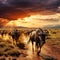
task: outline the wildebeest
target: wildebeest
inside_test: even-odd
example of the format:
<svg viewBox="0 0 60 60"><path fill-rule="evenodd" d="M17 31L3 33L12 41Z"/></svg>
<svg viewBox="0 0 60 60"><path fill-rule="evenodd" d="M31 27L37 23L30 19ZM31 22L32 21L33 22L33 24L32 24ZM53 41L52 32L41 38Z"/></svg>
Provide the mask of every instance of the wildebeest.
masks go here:
<svg viewBox="0 0 60 60"><path fill-rule="evenodd" d="M45 44L45 39L46 35L44 31L43 30L39 28L40 29L35 30L37 31L32 31L30 34L30 38L28 42L29 44L30 40L32 44L32 48L34 51L34 47L33 46L35 41L36 45L35 45L37 49L37 54L38 56L41 51L42 46ZM38 52L38 47L40 50Z"/></svg>
<svg viewBox="0 0 60 60"><path fill-rule="evenodd" d="M3 38L4 33L6 36L7 33L8 32L4 30L0 30L0 33Z"/></svg>
<svg viewBox="0 0 60 60"><path fill-rule="evenodd" d="M20 33L17 29L11 32L9 32L9 35L12 37L13 41L13 45L15 40L16 41L16 45L20 35Z"/></svg>

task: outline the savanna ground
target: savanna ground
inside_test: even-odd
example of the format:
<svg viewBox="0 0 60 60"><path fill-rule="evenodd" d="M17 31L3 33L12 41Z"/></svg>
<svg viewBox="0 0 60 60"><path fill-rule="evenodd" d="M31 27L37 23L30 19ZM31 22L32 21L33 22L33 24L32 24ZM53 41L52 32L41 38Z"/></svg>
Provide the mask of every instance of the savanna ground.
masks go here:
<svg viewBox="0 0 60 60"><path fill-rule="evenodd" d="M0 60L60 60L60 29L47 29L49 31L49 36L46 38L46 44L42 47L41 53L40 53L40 56L38 56L36 55L36 51L34 53L32 52L32 46L31 46L31 43L27 44L28 38L27 36L25 36L22 34L19 39L21 40L19 42L20 42L19 48L18 46L16 46L11 43L10 40L12 41L12 39L6 39L5 36L4 39L0 36ZM24 31L27 31L32 29L24 30ZM23 43L21 43L22 41ZM5 40L4 40L5 39Z"/></svg>

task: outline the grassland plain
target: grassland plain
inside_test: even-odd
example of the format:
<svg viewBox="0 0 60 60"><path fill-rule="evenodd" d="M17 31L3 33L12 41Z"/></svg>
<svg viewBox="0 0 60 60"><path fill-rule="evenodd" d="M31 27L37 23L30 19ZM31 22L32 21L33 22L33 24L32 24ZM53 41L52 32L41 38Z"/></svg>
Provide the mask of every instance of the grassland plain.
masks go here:
<svg viewBox="0 0 60 60"><path fill-rule="evenodd" d="M31 47L28 47L32 45L31 44L27 45L28 44L20 44L20 47L22 46L23 48L22 49L14 45L11 44L11 42L5 40L5 42L0 36L0 60L60 60L60 29L47 29L49 32L49 34L46 39L46 44L42 47L41 56L39 57L37 57L35 53L34 55L31 50ZM31 30L30 28L28 29L22 29L24 28L18 30L26 31L24 32ZM7 31L9 31L8 28ZM34 30L34 29L33 28L33 30ZM12 31L12 30L11 29L11 31Z"/></svg>

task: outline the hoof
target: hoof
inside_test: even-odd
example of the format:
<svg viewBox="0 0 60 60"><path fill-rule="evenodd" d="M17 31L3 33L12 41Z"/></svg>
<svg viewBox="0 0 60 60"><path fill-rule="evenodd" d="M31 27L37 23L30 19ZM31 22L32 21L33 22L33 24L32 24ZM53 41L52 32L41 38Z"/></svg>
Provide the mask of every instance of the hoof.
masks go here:
<svg viewBox="0 0 60 60"><path fill-rule="evenodd" d="M40 56L40 51L39 52L38 50L37 55Z"/></svg>

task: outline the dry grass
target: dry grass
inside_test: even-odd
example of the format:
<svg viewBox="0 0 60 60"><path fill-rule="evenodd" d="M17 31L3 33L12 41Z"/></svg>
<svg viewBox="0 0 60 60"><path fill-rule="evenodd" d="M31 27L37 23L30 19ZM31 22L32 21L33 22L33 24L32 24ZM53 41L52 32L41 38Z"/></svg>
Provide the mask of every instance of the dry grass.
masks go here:
<svg viewBox="0 0 60 60"><path fill-rule="evenodd" d="M25 53L28 50L28 47L26 48L27 45L23 44L23 43L21 43L16 46L14 45L12 45L12 43L8 40L8 41L5 41L0 38L0 57L5 56L5 57L9 57L10 55L11 57L20 57L20 56L24 56L22 58L24 57L25 58L27 56L27 53ZM47 36L47 38L46 38L46 45L50 47L51 50L53 51L52 54L56 55L56 56L59 56L59 53L60 53L60 29L47 29L49 31L49 36ZM50 60L53 60L53 58L49 57L48 58L44 58L45 60L49 60L50 59ZM31 29L24 30L20 32L27 32L27 31L30 31ZM4 60L5 58L1 58L0 60ZM13 58L12 60L16 59L16 58ZM19 46L17 47L17 46ZM18 47L19 47L19 48ZM58 57L59 58L59 57ZM28 59L27 60L28 60Z"/></svg>

